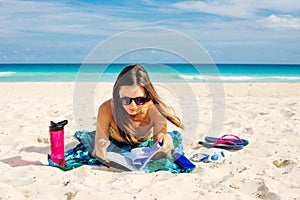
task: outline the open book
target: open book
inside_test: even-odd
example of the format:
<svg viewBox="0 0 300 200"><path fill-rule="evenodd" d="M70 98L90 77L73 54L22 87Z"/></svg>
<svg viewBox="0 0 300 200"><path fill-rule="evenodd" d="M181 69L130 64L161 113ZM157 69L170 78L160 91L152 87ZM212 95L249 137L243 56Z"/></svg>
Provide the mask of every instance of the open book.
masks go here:
<svg viewBox="0 0 300 200"><path fill-rule="evenodd" d="M161 149L162 143L160 142L156 142L153 146L149 147L140 147L132 149L130 153L130 157L124 156L118 153L114 152L107 152L107 159L109 159L110 160L109 165L116 168L121 169L128 171L137 171L142 170L155 154Z"/></svg>

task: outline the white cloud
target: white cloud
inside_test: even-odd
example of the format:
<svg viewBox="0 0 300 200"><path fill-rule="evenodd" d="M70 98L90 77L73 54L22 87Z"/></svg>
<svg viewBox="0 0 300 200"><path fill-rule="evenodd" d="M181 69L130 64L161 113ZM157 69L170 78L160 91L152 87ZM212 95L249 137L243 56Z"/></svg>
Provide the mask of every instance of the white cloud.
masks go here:
<svg viewBox="0 0 300 200"><path fill-rule="evenodd" d="M27 33L31 34L33 32L56 33L64 33L76 35L85 35L108 36L116 33L122 31L138 27L146 26L149 24L141 19L134 19L122 16L118 16L120 7L114 6L107 6L105 7L97 5L72 6L72 4L68 5L60 2L51 2L25 1L11 0L9 1L4 1L0 6L0 13L4 16L0 17L0 26L5 27L5 30L0 30L0 36L6 37L23 36ZM133 9L127 8L123 8L123 16L131 12L137 12Z"/></svg>
<svg viewBox="0 0 300 200"><path fill-rule="evenodd" d="M179 11L196 12L200 12L219 15L222 16L242 18L251 18L256 16L259 11L264 10L272 10L278 12L300 12L300 1L296 2L295 0L271 0L273 1L265 0L250 0L246 1L236 0L211 0L209 1L186 1L175 3L170 5L170 7L178 9Z"/></svg>
<svg viewBox="0 0 300 200"><path fill-rule="evenodd" d="M291 16L291 15L278 16L273 14L263 19L258 21L261 25L268 28L279 29L300 29L300 18L296 18Z"/></svg>
<svg viewBox="0 0 300 200"><path fill-rule="evenodd" d="M294 0L258 0L254 0L252 4L254 5L251 5L257 9L267 9L276 11L284 13L295 12L299 12L300 10L300 1Z"/></svg>
<svg viewBox="0 0 300 200"><path fill-rule="evenodd" d="M239 17L243 18L248 17L253 14L252 13L251 5L250 7L248 3L240 4L230 1L224 1L214 0L212 1L186 1L173 4L171 6L180 10L185 11L200 12L219 15L231 17Z"/></svg>

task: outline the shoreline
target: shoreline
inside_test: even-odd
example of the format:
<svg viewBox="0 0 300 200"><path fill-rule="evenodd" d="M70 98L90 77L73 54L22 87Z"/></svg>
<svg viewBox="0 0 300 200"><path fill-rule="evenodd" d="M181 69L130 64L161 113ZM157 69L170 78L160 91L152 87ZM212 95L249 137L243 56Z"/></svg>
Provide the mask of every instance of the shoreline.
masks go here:
<svg viewBox="0 0 300 200"><path fill-rule="evenodd" d="M207 86L210 85L218 85L224 88L225 96L228 97L244 97L248 96L259 97L271 97L294 96L300 96L300 83L284 83L276 82L264 83L260 82L240 83L203 83L185 82L181 83L173 82L153 82L154 86L166 85L167 86L179 85L179 86L183 84L190 85L196 89L193 89L197 95L204 96L211 96ZM38 92L43 92L44 89L51 90L55 90L58 88L47 88L47 86L64 86L60 89L67 89L74 90L75 84L78 84L95 86L95 89L99 89L98 87L103 85L105 88L105 90L110 89L106 87L113 87L113 82L102 82L95 84L96 83L82 82L79 83L75 82L0 82L0 90L6 90L5 86L6 87L10 87L11 90L19 90L21 86L25 89L30 89L26 86L34 87L31 89L37 89ZM205 94L199 92L199 88L203 92ZM26 90L21 90L21 92L26 92Z"/></svg>

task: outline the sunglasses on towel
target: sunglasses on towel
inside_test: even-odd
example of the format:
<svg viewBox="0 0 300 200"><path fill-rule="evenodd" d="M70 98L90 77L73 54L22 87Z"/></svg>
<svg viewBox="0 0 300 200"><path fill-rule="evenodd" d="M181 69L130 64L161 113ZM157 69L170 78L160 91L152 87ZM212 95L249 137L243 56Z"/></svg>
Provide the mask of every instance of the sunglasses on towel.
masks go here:
<svg viewBox="0 0 300 200"><path fill-rule="evenodd" d="M215 153L211 155L203 153L198 153L194 154L191 158L192 161L197 162L203 162L201 161L208 162L217 161L223 158L225 158L225 155L223 151L218 152L220 153Z"/></svg>
<svg viewBox="0 0 300 200"><path fill-rule="evenodd" d="M150 99L147 97L138 97L134 98L126 97L122 97L121 100L122 104L125 105L130 105L132 101L134 101L136 105L142 105L149 101Z"/></svg>

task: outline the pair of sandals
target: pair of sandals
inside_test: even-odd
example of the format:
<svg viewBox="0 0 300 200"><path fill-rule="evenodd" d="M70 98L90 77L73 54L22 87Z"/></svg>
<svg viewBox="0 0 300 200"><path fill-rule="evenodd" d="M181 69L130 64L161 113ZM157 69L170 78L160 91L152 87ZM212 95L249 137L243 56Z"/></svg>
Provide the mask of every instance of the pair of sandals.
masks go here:
<svg viewBox="0 0 300 200"><path fill-rule="evenodd" d="M243 148L247 145L249 144L248 140L239 138L238 136L230 134L225 134L219 138L207 136L205 137L205 141L199 141L199 144L207 148L218 148L228 150L239 150Z"/></svg>

